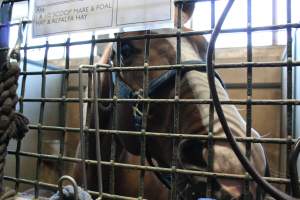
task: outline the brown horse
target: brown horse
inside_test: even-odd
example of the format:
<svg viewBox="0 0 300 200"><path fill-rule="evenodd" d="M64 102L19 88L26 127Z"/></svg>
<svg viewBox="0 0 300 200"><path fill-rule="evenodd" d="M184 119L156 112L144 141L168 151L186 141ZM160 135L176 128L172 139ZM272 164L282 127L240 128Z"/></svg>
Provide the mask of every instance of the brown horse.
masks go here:
<svg viewBox="0 0 300 200"><path fill-rule="evenodd" d="M139 183L140 171L131 169L121 168L115 168L115 181L114 188L115 194L128 197L138 197L139 191ZM167 189L152 172L146 172L144 180L144 191L143 198L151 200L163 200L168 199L169 193ZM136 165L140 165L140 156L137 156L130 153L122 146L118 140L116 140L116 151L115 162ZM87 177L88 189L94 191L98 191L98 187L97 166L93 165L87 165ZM102 161L110 161L112 140L112 137L108 135L101 135L101 153ZM99 90L101 98L109 98L111 77L108 73L100 73L100 86ZM112 110L110 109L104 111L99 108L99 128L104 129L111 129L112 120L111 115ZM87 154L87 159L97 160L96 153L96 136L93 134L87 136L88 143ZM102 166L102 175L103 193L109 193L110 191L109 177L111 170L111 168L107 166ZM81 165L76 165L74 175L77 182L82 186L82 169ZM107 63L110 51L109 47L105 52L99 63L99 64ZM94 112L91 116L89 127L94 128Z"/></svg>
<svg viewBox="0 0 300 200"><path fill-rule="evenodd" d="M181 104L179 108L179 133L208 135L209 131L210 106L203 104ZM205 171L208 167L208 143L190 139L178 141L178 162L181 162L181 168ZM210 93L206 73L198 70L185 71L181 77L180 90L180 99L196 99L201 100L210 98ZM147 115L147 126L146 131L155 132L170 133L174 132L174 104L157 103L153 104L150 103ZM213 163L212 170L217 173L236 174L244 175L245 171L232 150L229 144L223 141L215 141L213 147ZM148 62L150 66L173 65L176 63L176 38L158 38L156 39L151 39ZM181 38L181 62L188 62L193 61L205 62L207 43L203 36L189 36ZM172 157L173 145L172 140L167 138L147 137L146 143L149 154L155 159L159 166L166 167L172 166ZM144 66L145 40L124 40L121 44L121 66ZM229 199L240 199L243 195L243 181L226 178L213 178L214 196L215 198L224 200ZM234 135L238 137L245 137L246 129L245 123L235 106L229 105L222 105L230 127ZM118 111L117 128L119 130L136 131L135 120L132 110L133 104L121 104L117 107ZM121 81L132 93L143 89L143 71L123 71L118 75ZM196 198L206 196L206 178L198 176L189 177L181 175L178 178L178 189L185 199L187 195L182 193L193 183L200 184L202 188L198 189L199 194ZM251 161L254 167L263 175L266 168L266 161L264 151L260 144L252 144L251 153ZM164 82L163 86L152 92L151 99L175 99L175 90L174 81ZM138 156L141 152L140 136L120 136L122 145L131 153ZM215 112L213 123L213 136L225 136L224 132ZM168 73L165 71L154 70L149 72L149 83L157 80L163 75ZM219 96L221 100L229 100L228 95L221 83L219 79L216 79ZM258 189L257 185L253 181L250 185L250 196L255 199L259 199L256 193ZM193 9L184 7L183 11L183 23L191 16ZM121 33L121 38L144 35L144 32ZM176 30L164 29L166 30L152 31L152 34L161 33L176 33ZM252 129L252 137L259 137L259 133ZM240 148L245 152L245 144L239 143ZM183 28L184 31L192 31L189 29ZM114 63L118 63L115 56Z"/></svg>

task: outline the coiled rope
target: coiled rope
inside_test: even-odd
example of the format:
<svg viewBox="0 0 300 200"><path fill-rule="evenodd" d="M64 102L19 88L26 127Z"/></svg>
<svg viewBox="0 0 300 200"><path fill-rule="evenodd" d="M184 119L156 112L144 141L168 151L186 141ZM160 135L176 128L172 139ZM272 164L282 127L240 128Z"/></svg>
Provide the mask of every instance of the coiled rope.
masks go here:
<svg viewBox="0 0 300 200"><path fill-rule="evenodd" d="M8 188L3 187L4 170L5 164L5 160L7 153L7 147L9 142L12 138L17 140L21 140L29 130L27 126L29 122L27 118L21 114L16 112L16 105L18 101L17 91L18 85L18 80L20 73L20 69L17 60L19 60L19 53L18 49L20 42L19 40L23 40L21 36L17 42L14 48L12 48L8 54L7 63L1 63L0 70L0 200L5 200L14 199L15 191ZM22 31L22 26L20 26L20 31Z"/></svg>

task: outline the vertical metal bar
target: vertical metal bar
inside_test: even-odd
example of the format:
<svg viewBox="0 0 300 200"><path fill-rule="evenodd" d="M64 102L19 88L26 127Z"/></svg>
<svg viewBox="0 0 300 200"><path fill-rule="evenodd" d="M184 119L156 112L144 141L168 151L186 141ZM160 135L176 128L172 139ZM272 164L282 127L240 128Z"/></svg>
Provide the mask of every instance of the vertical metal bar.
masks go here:
<svg viewBox="0 0 300 200"><path fill-rule="evenodd" d="M38 154L42 154L42 150L43 132L40 126L42 126L44 122L45 104L46 104L43 100L40 104L39 122L39 126L37 130L37 152ZM46 72L48 63L48 59L49 43L47 39L45 47L45 52L43 64L42 75L41 94L41 98L45 98L46 78ZM35 178L36 183L35 184L35 198L38 198L39 196L39 184L38 184L40 177L40 172L41 168L42 160L39 156L37 159L36 173Z"/></svg>
<svg viewBox="0 0 300 200"><path fill-rule="evenodd" d="M277 0L272 0L272 25L276 25L277 23L277 16L278 18L277 14L278 16L277 9ZM278 32L277 30L273 30L272 33L272 45L276 45L278 42Z"/></svg>
<svg viewBox="0 0 300 200"><path fill-rule="evenodd" d="M92 41L91 44L91 50L89 60L89 64L92 65L94 64L94 54L96 42L95 41L96 39L94 34L93 33L91 40Z"/></svg>
<svg viewBox="0 0 300 200"><path fill-rule="evenodd" d="M287 31L287 98L292 100L293 96L293 78L292 59L292 28L288 26ZM293 106L291 105L287 105L287 135L288 139L290 139L294 138L293 129ZM291 24L291 0L287 0L287 24ZM292 149L292 144L288 142L287 147L287 158L286 156L287 162L285 163L288 163L290 154ZM291 185L287 184L287 192L290 193L290 186ZM286 169L287 177L289 177L289 168L287 167Z"/></svg>
<svg viewBox="0 0 300 200"><path fill-rule="evenodd" d="M69 85L69 74L68 69L69 71L70 65L70 38L68 38L65 45L66 51L65 68L67 71L63 74L63 78L61 86L61 98L63 99L67 98L67 94ZM62 159L63 155L64 157L65 145L65 140L66 130L63 130L60 135L60 139L59 158L58 162L59 168L59 177L62 177L64 174L64 162ZM60 105L60 114L59 118L60 118L59 122L63 128L67 126L66 116L67 118L67 103L64 101L62 101Z"/></svg>
<svg viewBox="0 0 300 200"><path fill-rule="evenodd" d="M98 86L99 81L97 69L98 68L94 67L92 72L93 74L91 77L89 72L89 88L90 88L92 84L93 89L92 94L93 92L93 103L94 111L93 109L94 119L94 124L96 132L95 131L96 143L96 150L97 166L97 170L98 186L99 198L102 199L103 192L102 179L102 172L101 159L102 161L101 154L101 145L99 129L99 119L98 102L97 98L98 100L99 84ZM96 44L96 38L94 33L92 36L91 50L90 53L90 62L89 60L90 65L94 65L94 52ZM93 80L92 82L91 84L91 80ZM84 153L86 152L81 152Z"/></svg>
<svg viewBox="0 0 300 200"><path fill-rule="evenodd" d="M109 186L110 184L109 190L110 194L114 194L115 192L115 187L114 189L115 183L115 168L114 163L116 160L116 138L115 134L112 134L111 137L111 153L110 157L111 167L109 181ZM115 130L117 129L118 117L118 103L117 103L119 92L119 77L117 76L114 78L116 79L115 81L113 98L114 102L113 100L112 127L112 129ZM116 55L117 61L117 67L121 67L121 39L119 34L116 35L117 41L117 51Z"/></svg>
<svg viewBox="0 0 300 200"><path fill-rule="evenodd" d="M141 154L140 152L141 157L140 164L145 167L146 147L146 138L145 133L147 129L147 123L149 107L149 103L145 102L142 105L142 114L143 112L142 119L142 123L140 140L141 146ZM150 31L146 31L145 47L144 54L144 64L143 85L143 99L147 99L149 98L148 94L149 74L149 70L148 68L149 64L150 44L150 39L148 36L149 33L150 35ZM144 182L145 170L141 170L140 173L139 198L143 200L144 190Z"/></svg>
<svg viewBox="0 0 300 200"><path fill-rule="evenodd" d="M253 74L252 66L248 64L247 69L247 96L246 117L246 135L247 137L251 137L252 124L252 104L253 82L252 78ZM247 0L247 52L247 59L248 63L253 61L252 38L252 33L250 29L252 26L252 0ZM250 198L250 183L248 174L247 172L245 176L246 178L244 184L244 198L245 200L249 200ZM246 155L247 159L251 160L251 142L246 142L245 146L246 150Z"/></svg>
<svg viewBox="0 0 300 200"><path fill-rule="evenodd" d="M213 140L214 116L214 108L213 104L210 104L209 113L209 130L208 135L209 135L207 147L208 147L208 159L207 170L210 172L214 171L213 170L214 151L213 150L214 141ZM215 26L215 0L211 0L211 28L212 30ZM212 179L210 176L208 179L207 177L207 192L206 190L207 197L211 197L213 196L213 192Z"/></svg>
<svg viewBox="0 0 300 200"><path fill-rule="evenodd" d="M98 101L98 97L99 87L98 82L99 84L99 79L96 66L93 69L93 76L94 82L93 86L94 104L94 113L95 117L94 117L96 140L96 146L97 166L98 180L98 184L99 198L102 199L103 188L102 185L102 171L101 160L102 162L101 155L101 145L99 127L99 118Z"/></svg>
<svg viewBox="0 0 300 200"><path fill-rule="evenodd" d="M181 78L181 70L180 68L176 71L175 82L175 94L174 98L176 102L174 104L174 133L178 134L180 131L179 127L180 121L180 106L179 102L180 98ZM175 170L178 166L177 157L178 159L178 139L176 138L172 138L172 166L171 183L172 183L171 188L171 199L174 200L178 199L177 198L177 178L178 176ZM176 38L177 42L176 55L176 64L180 64L181 62L181 40L182 22L182 18L183 2L178 2L177 7L177 14L178 12L177 21L177 34Z"/></svg>
<svg viewBox="0 0 300 200"><path fill-rule="evenodd" d="M86 164L85 159L86 161L86 146L85 133L84 128L85 130L84 121L84 103L83 99L84 91L82 80L83 74L81 66L79 69L79 107L80 113L79 111L80 123L80 144L81 160L81 164L83 176L82 177L83 188L86 190L87 190L87 179Z"/></svg>
<svg viewBox="0 0 300 200"><path fill-rule="evenodd" d="M83 73L81 69L81 72L79 86L79 97L81 98L80 103L80 126L82 126L80 132L80 141L82 146L81 149L82 168L84 172L82 179L84 185L84 189L87 190L88 188L87 177L86 166L87 164L85 163L86 157L86 152L89 152L88 145L89 147L89 139L85 139L88 138L96 136L92 133L90 133L86 130L88 130L91 123L93 113L92 106L92 102L89 101L87 104L87 112L83 114L84 108L84 103L83 98L85 98L84 93L85 95L84 86L82 80ZM89 69L87 75L87 96L90 100L92 97L92 84L92 73ZM94 48L95 48L94 44L91 44L91 48L90 52L89 63L91 66L94 62ZM84 123L84 115L86 115L86 119ZM92 41L93 39L94 35L93 37L92 35Z"/></svg>

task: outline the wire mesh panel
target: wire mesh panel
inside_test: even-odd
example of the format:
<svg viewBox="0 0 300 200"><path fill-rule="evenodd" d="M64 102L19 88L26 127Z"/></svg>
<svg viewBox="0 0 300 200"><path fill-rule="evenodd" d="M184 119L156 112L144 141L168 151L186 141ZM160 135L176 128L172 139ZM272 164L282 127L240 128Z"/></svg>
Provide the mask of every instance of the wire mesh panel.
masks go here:
<svg viewBox="0 0 300 200"><path fill-rule="evenodd" d="M299 104L298 93L297 68L300 64L299 59L298 29L300 25L293 8L298 4L296 0L270 1L272 19L269 25L256 26L255 11L261 5L255 0L226 1L210 0L176 1L174 29L151 30L121 33L115 33L113 37L102 38L100 32L70 34L36 39L31 38L30 1L3 0L1 13L11 15L17 7L29 9L21 20L3 20L0 25L1 41L0 45L1 66L6 63L6 55L9 49L9 39L3 35L9 33L13 41L16 27L21 27L25 36L20 49L21 60L20 69L18 110L30 119L29 132L23 141L13 141L9 144L4 179L5 185L15 189L22 198L48 198L56 193L68 180L75 189L75 194L87 192L95 199L199 199L203 198L222 199L268 199L272 196L276 199L297 199L300 195L298 185L297 162L299 146L297 142L299 137L297 108ZM243 25L221 29L223 22L234 23L229 9L235 2L242 11ZM217 38L221 41L231 34L232 44L245 43L243 47L214 48L221 43L215 43ZM273 44L261 47L255 46L259 33L271 33L261 40L270 40ZM199 16L202 8L209 9L209 18ZM242 34L245 40L239 42L235 34ZM196 30L202 25L207 23L209 28ZM274 44L278 38L282 40L281 44ZM285 5L278 10L279 5ZM274 185L268 185L264 180Z"/></svg>

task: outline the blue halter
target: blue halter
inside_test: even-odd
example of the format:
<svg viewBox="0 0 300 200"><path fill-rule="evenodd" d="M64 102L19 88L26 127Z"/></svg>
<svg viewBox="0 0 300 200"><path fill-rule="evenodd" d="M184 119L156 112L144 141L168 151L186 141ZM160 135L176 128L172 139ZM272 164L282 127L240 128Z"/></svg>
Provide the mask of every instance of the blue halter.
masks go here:
<svg viewBox="0 0 300 200"><path fill-rule="evenodd" d="M148 91L148 95L151 99L156 93L156 92L163 88L168 84L171 82L175 82L176 72L177 70L173 69L175 70L168 70L168 71L157 78L150 81L149 84ZM120 79L119 80L119 90L118 97L126 99L137 99L138 93L137 91L133 91L125 82ZM134 114L134 124L136 131L140 131L141 130L142 118L140 115ZM181 70L182 74L182 76L186 73L193 70L205 73L207 68L202 66L196 69L183 69ZM204 61L196 60L190 60L192 61L187 61L181 63L183 64L205 64L205 62ZM215 74L217 78L223 86L224 88L224 84L222 80L218 74ZM113 80L115 86L116 82L116 73L113 73Z"/></svg>

